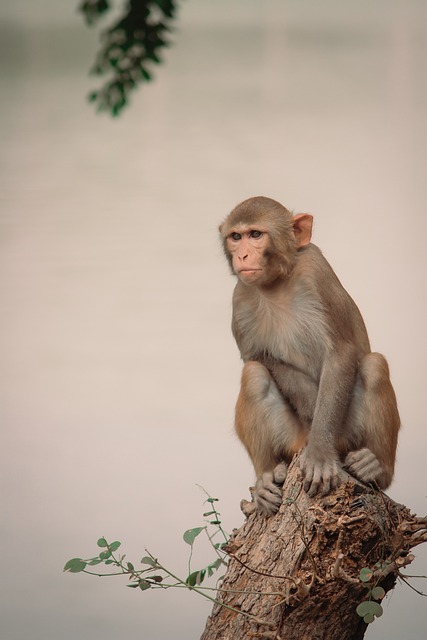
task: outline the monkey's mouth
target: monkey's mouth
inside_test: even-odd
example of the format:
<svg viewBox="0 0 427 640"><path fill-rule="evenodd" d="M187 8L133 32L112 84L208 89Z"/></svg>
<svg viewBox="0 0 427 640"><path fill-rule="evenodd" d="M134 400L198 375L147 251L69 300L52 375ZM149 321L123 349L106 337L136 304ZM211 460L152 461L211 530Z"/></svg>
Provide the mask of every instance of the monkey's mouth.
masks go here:
<svg viewBox="0 0 427 640"><path fill-rule="evenodd" d="M262 276L262 269L258 268L245 268L238 271L238 276L242 282L249 284L253 284L258 282Z"/></svg>
<svg viewBox="0 0 427 640"><path fill-rule="evenodd" d="M239 271L239 274L251 274L262 271L262 269L258 268L244 268Z"/></svg>

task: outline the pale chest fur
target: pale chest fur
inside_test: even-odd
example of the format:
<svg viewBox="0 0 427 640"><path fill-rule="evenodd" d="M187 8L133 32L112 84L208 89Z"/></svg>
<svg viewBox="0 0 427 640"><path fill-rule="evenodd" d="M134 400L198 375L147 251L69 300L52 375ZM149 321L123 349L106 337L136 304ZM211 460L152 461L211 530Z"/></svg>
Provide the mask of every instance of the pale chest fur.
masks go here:
<svg viewBox="0 0 427 640"><path fill-rule="evenodd" d="M265 357L274 354L274 358L317 378L320 374L319 363L323 362L325 354L331 347L331 343L324 310L316 297L307 294L307 291L285 288L273 297L263 295L256 290L251 291L251 296L246 289L242 297L236 288L233 304L233 330L244 361Z"/></svg>

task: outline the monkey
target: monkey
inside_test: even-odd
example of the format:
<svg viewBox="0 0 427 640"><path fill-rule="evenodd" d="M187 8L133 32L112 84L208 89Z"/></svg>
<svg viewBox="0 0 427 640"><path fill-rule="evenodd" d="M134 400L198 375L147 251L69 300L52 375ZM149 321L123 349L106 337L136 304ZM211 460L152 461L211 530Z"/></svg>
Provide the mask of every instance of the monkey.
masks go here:
<svg viewBox="0 0 427 640"><path fill-rule="evenodd" d="M388 364L383 355L371 351L365 323L358 308L317 246L311 242L313 216L307 213L293 214L277 201L262 195L244 200L234 208L219 228L225 256L237 281L233 294L232 331L244 363L235 414L235 430L251 459L257 477L253 497L257 511L268 516L276 513L282 503L282 488L289 464L295 453L302 450L300 461L304 490L312 497L319 493L326 495L341 484L346 471L364 483L372 483L385 490L392 482L400 422L395 393L390 380Z"/></svg>

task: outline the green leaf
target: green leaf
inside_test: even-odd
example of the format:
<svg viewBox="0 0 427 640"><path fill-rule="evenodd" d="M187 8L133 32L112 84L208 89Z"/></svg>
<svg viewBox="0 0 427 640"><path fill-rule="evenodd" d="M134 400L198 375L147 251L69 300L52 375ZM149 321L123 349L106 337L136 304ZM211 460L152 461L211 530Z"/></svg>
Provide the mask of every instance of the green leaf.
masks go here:
<svg viewBox="0 0 427 640"><path fill-rule="evenodd" d="M142 558L141 561L142 564L146 564L152 567L156 568L157 566L157 562L150 557L146 556Z"/></svg>
<svg viewBox="0 0 427 640"><path fill-rule="evenodd" d="M133 564L129 562L127 562L127 569L132 572L135 569Z"/></svg>
<svg viewBox="0 0 427 640"><path fill-rule="evenodd" d="M215 511L211 511L209 512L203 513L203 516L206 517L207 517L216 513Z"/></svg>
<svg viewBox="0 0 427 640"><path fill-rule="evenodd" d="M363 618L366 623L370 623L373 622L375 617L379 617L383 614L383 610L380 604L376 602L372 601L364 601L358 605L356 611L359 616Z"/></svg>
<svg viewBox="0 0 427 640"><path fill-rule="evenodd" d="M200 585L203 582L206 575L206 569L202 569L202 570L195 571L190 574L185 581L187 585L192 586Z"/></svg>
<svg viewBox="0 0 427 640"><path fill-rule="evenodd" d="M196 584L196 582L198 571L194 571L196 572L192 572L186 579L185 583L190 586L195 586Z"/></svg>
<svg viewBox="0 0 427 640"><path fill-rule="evenodd" d="M107 547L108 545L108 544L105 538L101 537L102 538L98 539L97 544L99 547Z"/></svg>
<svg viewBox="0 0 427 640"><path fill-rule="evenodd" d="M222 561L219 557L218 559L207 567L209 578L212 574L213 576L214 571L218 569L222 564Z"/></svg>
<svg viewBox="0 0 427 640"><path fill-rule="evenodd" d="M111 556L111 552L109 550L105 550L107 551L104 551L99 554L99 558L102 560L106 560L107 559Z"/></svg>
<svg viewBox="0 0 427 640"><path fill-rule="evenodd" d="M205 531L205 527L198 527L196 528L190 529L184 532L183 537L184 541L191 546L192 546L195 539L204 529Z"/></svg>
<svg viewBox="0 0 427 640"><path fill-rule="evenodd" d="M151 584L145 580L140 580L138 585L141 590L143 590L143 591L148 589L151 588Z"/></svg>
<svg viewBox="0 0 427 640"><path fill-rule="evenodd" d="M153 576L149 576L147 577L148 579L154 581L152 582L161 583L163 580L165 578L159 575L155 575Z"/></svg>
<svg viewBox="0 0 427 640"><path fill-rule="evenodd" d="M219 501L219 499L217 498L211 498L211 497L206 500L206 501L211 503Z"/></svg>
<svg viewBox="0 0 427 640"><path fill-rule="evenodd" d="M87 563L83 560L80 558L73 558L66 563L63 570L64 572L68 571L72 573L76 573L81 572L85 569Z"/></svg>
<svg viewBox="0 0 427 640"><path fill-rule="evenodd" d="M121 542L117 541L115 541L108 545L110 550L113 552L117 550L121 545Z"/></svg>
<svg viewBox="0 0 427 640"><path fill-rule="evenodd" d="M382 587L378 586L376 586L371 590L371 594L372 596L375 600L379 600L383 599L385 595L385 591Z"/></svg>
<svg viewBox="0 0 427 640"><path fill-rule="evenodd" d="M109 0L83 0L79 6L78 10L84 14L87 24L90 25L94 24L100 17L100 16L110 8L110 4Z"/></svg>
<svg viewBox="0 0 427 640"><path fill-rule="evenodd" d="M87 562L88 565L93 566L100 564L102 561L99 557L91 559L89 562Z"/></svg>
<svg viewBox="0 0 427 640"><path fill-rule="evenodd" d="M147 81L151 81L152 80L152 76L148 70L144 67L141 66L141 74L143 78Z"/></svg>
<svg viewBox="0 0 427 640"><path fill-rule="evenodd" d="M369 582L373 576L373 572L370 568L366 567L360 570L360 572L359 576L361 581L364 582Z"/></svg>
<svg viewBox="0 0 427 640"><path fill-rule="evenodd" d="M359 616L362 617L371 612L371 601L364 601L357 606L356 611Z"/></svg>
<svg viewBox="0 0 427 640"><path fill-rule="evenodd" d="M130 588L135 588L139 587L139 583L137 582L129 584L125 585Z"/></svg>

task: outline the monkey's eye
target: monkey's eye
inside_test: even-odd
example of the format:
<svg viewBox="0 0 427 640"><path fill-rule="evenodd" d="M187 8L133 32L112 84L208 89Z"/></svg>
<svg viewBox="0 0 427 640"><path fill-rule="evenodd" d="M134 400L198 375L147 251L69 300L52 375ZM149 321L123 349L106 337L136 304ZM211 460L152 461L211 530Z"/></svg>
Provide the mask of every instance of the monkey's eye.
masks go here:
<svg viewBox="0 0 427 640"><path fill-rule="evenodd" d="M258 238L262 237L263 233L261 231L255 230L251 230L250 235L250 237L254 238Z"/></svg>
<svg viewBox="0 0 427 640"><path fill-rule="evenodd" d="M238 232L234 232L229 236L235 241L237 241L241 239L241 234L237 233Z"/></svg>

